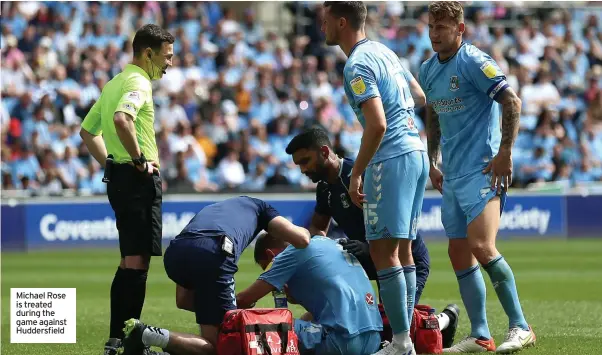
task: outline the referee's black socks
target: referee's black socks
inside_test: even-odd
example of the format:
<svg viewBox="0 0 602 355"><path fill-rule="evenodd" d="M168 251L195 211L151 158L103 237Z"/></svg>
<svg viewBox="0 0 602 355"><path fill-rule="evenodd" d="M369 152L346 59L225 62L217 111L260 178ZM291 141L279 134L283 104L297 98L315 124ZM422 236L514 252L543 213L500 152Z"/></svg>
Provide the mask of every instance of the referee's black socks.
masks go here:
<svg viewBox="0 0 602 355"><path fill-rule="evenodd" d="M118 268L112 283L110 296L111 298L110 304L111 308L110 331L110 338L114 338L123 339L124 336L123 331L125 321L131 318L139 319L141 314L144 303L146 290L147 270L129 269Z"/></svg>

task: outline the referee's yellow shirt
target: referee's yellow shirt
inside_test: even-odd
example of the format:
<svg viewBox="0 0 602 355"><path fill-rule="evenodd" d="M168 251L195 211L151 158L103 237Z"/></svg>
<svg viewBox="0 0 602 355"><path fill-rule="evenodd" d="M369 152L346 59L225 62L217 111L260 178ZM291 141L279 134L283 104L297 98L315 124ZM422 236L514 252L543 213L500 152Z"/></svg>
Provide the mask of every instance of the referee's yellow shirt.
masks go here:
<svg viewBox="0 0 602 355"><path fill-rule="evenodd" d="M134 118L137 140L141 151L149 161L155 161L159 165L158 151L155 137L154 122L154 105L152 97L152 85L148 74L138 66L129 63L121 73L117 75L104 86L100 97L86 116L81 127L93 135L102 135L109 154L112 154L116 163L131 162L131 157L123 146L116 132L113 117L116 112L125 112Z"/></svg>

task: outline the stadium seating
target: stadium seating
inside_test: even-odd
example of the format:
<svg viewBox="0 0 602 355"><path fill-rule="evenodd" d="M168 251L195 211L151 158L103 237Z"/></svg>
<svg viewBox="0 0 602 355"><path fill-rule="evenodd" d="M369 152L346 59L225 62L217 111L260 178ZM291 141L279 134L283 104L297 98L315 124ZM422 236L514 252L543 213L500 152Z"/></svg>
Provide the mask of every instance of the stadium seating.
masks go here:
<svg viewBox="0 0 602 355"><path fill-rule="evenodd" d="M1 27L2 77L0 110L2 130L2 190L26 190L33 194L63 194L66 190L84 194L102 194L106 189L99 164L92 160L79 136L79 125L106 82L131 60L133 33L141 24L151 22L163 25L176 36L174 67L155 85L156 129L166 193L238 190L259 191L281 188L312 190L313 184L300 173L284 150L291 136L306 126L319 124L330 132L338 153L354 157L359 148L362 130L345 98L341 74L345 58L339 49L325 46L320 31L320 8L314 5L282 4L280 11L295 15L288 35L265 30L251 9L238 15L224 3L206 2L3 2ZM602 8L593 6L563 9L523 7L514 4L472 2L466 9L467 30L465 40L489 52L507 74L510 85L519 93L523 103L520 132L515 147L515 187L546 182L570 186L602 180ZM420 64L432 54L424 4L396 2L371 6L366 28L369 38L381 40L397 52L416 77ZM423 109L416 112L424 141Z"/></svg>

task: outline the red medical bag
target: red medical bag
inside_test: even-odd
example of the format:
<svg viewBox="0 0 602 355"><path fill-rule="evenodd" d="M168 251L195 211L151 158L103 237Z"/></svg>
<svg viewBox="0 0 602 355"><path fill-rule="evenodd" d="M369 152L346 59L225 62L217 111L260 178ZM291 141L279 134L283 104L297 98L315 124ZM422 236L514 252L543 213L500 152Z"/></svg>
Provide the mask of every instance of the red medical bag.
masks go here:
<svg viewBox="0 0 602 355"><path fill-rule="evenodd" d="M410 336L414 345L417 354L439 354L443 353L442 336L437 318L432 307L425 305L415 305L412 321L410 328ZM382 340L392 342L392 332L389 321L384 310L384 306L379 303L379 309L383 322L383 330L381 333Z"/></svg>
<svg viewBox="0 0 602 355"><path fill-rule="evenodd" d="M240 309L228 311L225 316L219 331L217 350L218 355L299 355L298 340L294 330L292 313L288 309L280 308L274 309L250 309L244 310Z"/></svg>

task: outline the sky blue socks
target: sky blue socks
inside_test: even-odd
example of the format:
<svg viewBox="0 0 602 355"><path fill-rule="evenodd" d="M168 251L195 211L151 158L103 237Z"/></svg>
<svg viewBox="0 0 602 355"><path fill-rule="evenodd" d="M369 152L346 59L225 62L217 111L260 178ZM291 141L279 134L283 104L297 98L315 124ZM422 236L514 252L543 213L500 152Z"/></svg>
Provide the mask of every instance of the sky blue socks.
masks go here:
<svg viewBox="0 0 602 355"><path fill-rule="evenodd" d="M416 269L415 265L403 266L403 270L406 284L406 288L408 320L411 326L412 321L413 313L415 305L416 285Z"/></svg>
<svg viewBox="0 0 602 355"><path fill-rule="evenodd" d="M491 338L486 317L486 286L478 264L468 269L456 272L461 296L471 323L471 337L485 340Z"/></svg>
<svg viewBox="0 0 602 355"><path fill-rule="evenodd" d="M516 285L513 273L510 267L503 257L499 255L483 267L489 275L495 291L504 310L509 319L509 326L510 328L518 326L524 330L529 330L529 327L525 319L521 308Z"/></svg>
<svg viewBox="0 0 602 355"><path fill-rule="evenodd" d="M407 302L406 279L404 275L404 269L400 266L396 266L390 268L384 269L377 272L380 286L380 294L382 299L386 314L389 320L393 334L398 334L404 332L408 332L410 327L407 308ZM414 293L415 291L415 276L414 278Z"/></svg>

